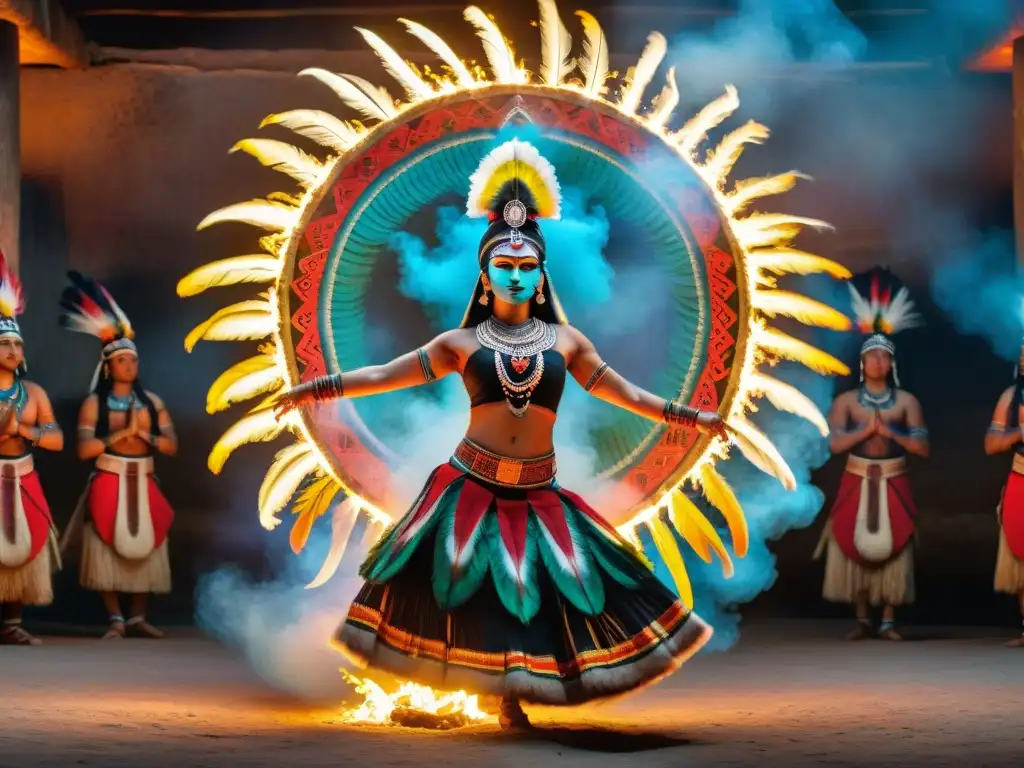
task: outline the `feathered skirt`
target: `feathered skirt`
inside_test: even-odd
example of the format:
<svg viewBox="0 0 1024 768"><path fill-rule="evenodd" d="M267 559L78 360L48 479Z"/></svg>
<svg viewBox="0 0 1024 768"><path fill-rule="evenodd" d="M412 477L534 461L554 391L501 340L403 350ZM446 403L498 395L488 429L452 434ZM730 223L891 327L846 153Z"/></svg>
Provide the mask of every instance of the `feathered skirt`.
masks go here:
<svg viewBox="0 0 1024 768"><path fill-rule="evenodd" d="M670 674L709 640L712 630L654 576L643 557L580 497L553 482L527 488L498 483L454 460L434 470L409 512L383 535L361 567L365 583L335 635L335 643L356 664L375 668L442 690L466 690L481 694L516 697L526 702L567 705L628 693Z"/></svg>

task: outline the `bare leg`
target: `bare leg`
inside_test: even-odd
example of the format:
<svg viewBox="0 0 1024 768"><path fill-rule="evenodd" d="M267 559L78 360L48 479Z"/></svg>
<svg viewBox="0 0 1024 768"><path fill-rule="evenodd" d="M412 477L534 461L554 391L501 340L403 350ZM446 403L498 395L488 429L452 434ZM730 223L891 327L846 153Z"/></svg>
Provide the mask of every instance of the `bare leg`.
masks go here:
<svg viewBox="0 0 1024 768"><path fill-rule="evenodd" d="M40 645L41 641L23 629L21 625L22 617L22 603L5 603L0 608L0 616L2 616L2 625L0 625L0 644L9 645Z"/></svg>
<svg viewBox="0 0 1024 768"><path fill-rule="evenodd" d="M527 729L531 727L530 723L525 713L520 706L518 698L509 696L502 698L499 720L500 727L504 730L519 729Z"/></svg>
<svg viewBox="0 0 1024 768"><path fill-rule="evenodd" d="M1006 647L1024 647L1024 626L1022 626L1022 635L1006 643ZM1024 591L1021 591L1018 595L1019 602L1022 619L1022 624L1024 624Z"/></svg>
<svg viewBox="0 0 1024 768"><path fill-rule="evenodd" d="M862 593L857 597L855 605L856 611L857 627L845 636L849 640L861 640L872 636L873 633L869 613L869 609L867 595Z"/></svg>
<svg viewBox="0 0 1024 768"><path fill-rule="evenodd" d="M116 593L112 592L101 592L101 597L105 608L108 614L109 627L102 639L107 640L121 639L125 637L125 622L122 614L118 597Z"/></svg>
<svg viewBox="0 0 1024 768"><path fill-rule="evenodd" d="M895 608L891 605L885 605L883 612L883 618L879 635L883 639L893 641L900 641L904 638L894 629L895 617Z"/></svg>
<svg viewBox="0 0 1024 768"><path fill-rule="evenodd" d="M157 639L164 637L163 633L148 623L145 619L145 612L147 604L148 595L144 593L134 593L131 598L131 615L127 623L128 633L134 637L143 637Z"/></svg>

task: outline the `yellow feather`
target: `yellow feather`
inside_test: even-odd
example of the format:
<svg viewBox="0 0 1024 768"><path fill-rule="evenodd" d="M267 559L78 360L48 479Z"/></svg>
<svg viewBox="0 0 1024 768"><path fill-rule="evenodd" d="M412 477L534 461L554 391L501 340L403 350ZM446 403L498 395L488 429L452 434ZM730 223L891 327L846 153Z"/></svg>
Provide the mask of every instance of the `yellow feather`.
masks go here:
<svg viewBox="0 0 1024 768"><path fill-rule="evenodd" d="M293 511L297 517L290 534L290 545L295 553L301 552L307 542L309 534L315 521L326 512L341 489L332 476L326 475L311 483L302 493L296 501L293 507Z"/></svg>
<svg viewBox="0 0 1024 768"><path fill-rule="evenodd" d="M477 36L481 39L485 53L497 82L507 84L522 84L526 82L526 73L517 66L514 51L511 45L504 37L494 20L476 6L469 6L464 11L464 19L477 28Z"/></svg>
<svg viewBox="0 0 1024 768"><path fill-rule="evenodd" d="M276 515L288 504L303 481L310 475L319 469L319 459L304 440L284 449L278 453L259 490L258 505L261 525L269 531L282 521Z"/></svg>
<svg viewBox="0 0 1024 768"><path fill-rule="evenodd" d="M750 385L751 392L763 394L776 409L797 415L812 423L819 431L823 437L827 437L830 431L826 419L811 400L796 388L775 378L756 372L751 376Z"/></svg>
<svg viewBox="0 0 1024 768"><path fill-rule="evenodd" d="M264 409L251 412L227 430L214 446L208 458L208 467L213 474L219 474L233 451L243 444L250 442L265 442L275 439L286 427L285 420L277 421L273 409Z"/></svg>
<svg viewBox="0 0 1024 768"><path fill-rule="evenodd" d="M264 166L289 175L305 188L315 186L323 171L323 165L317 158L292 145L272 139L245 139L238 142L231 148L230 153L242 151L254 157Z"/></svg>
<svg viewBox="0 0 1024 768"><path fill-rule="evenodd" d="M817 255L793 249L771 249L754 251L750 254L752 261L759 269L771 272L778 275L785 274L797 274L804 275L818 273L826 273L837 279L848 279L853 275L847 268L833 261Z"/></svg>
<svg viewBox="0 0 1024 768"><path fill-rule="evenodd" d="M822 220L785 214L756 213L735 221L734 226L744 245L748 248L753 248L776 244L780 238L789 238L799 232L802 227L809 226L822 231L834 229L831 225Z"/></svg>
<svg viewBox="0 0 1024 768"><path fill-rule="evenodd" d="M498 193L504 184L518 177L520 184L528 190L536 202L539 218L549 218L556 209L556 200L544 178L538 170L520 158L501 163L488 179L480 196L481 207L485 207Z"/></svg>
<svg viewBox="0 0 1024 768"><path fill-rule="evenodd" d="M686 495L682 490L677 488L670 496L670 518L673 525L686 540L702 560L707 563L712 563L712 550L722 562L723 572L727 578L733 574L732 560L718 532L704 514Z"/></svg>
<svg viewBox="0 0 1024 768"><path fill-rule="evenodd" d="M265 283L274 282L279 275L281 264L275 257L263 254L255 254L228 258L206 264L194 270L180 280L177 286L178 295L183 298L197 295L210 288L247 283Z"/></svg>
<svg viewBox="0 0 1024 768"><path fill-rule="evenodd" d="M628 84L620 100L620 107L628 113L635 113L639 107L645 90L652 80L654 75L667 53L667 40L661 33L653 32L647 37L647 43L635 67L627 74Z"/></svg>
<svg viewBox="0 0 1024 768"><path fill-rule="evenodd" d="M559 16L555 0L539 0L539 29L541 37L542 57L540 76L545 84L554 87L558 87L576 66L571 54L572 38L566 26Z"/></svg>
<svg viewBox="0 0 1024 768"><path fill-rule="evenodd" d="M396 79L413 99L426 99L434 95L434 90L414 71L412 67L375 33L359 27L355 27L380 58L386 71Z"/></svg>
<svg viewBox="0 0 1024 768"><path fill-rule="evenodd" d="M702 469L700 479L700 485L704 496L713 506L719 510L725 519L729 529L734 553L738 557L744 557L748 551L749 543L749 533L745 515L733 491L726 481L710 462L706 462Z"/></svg>
<svg viewBox="0 0 1024 768"><path fill-rule="evenodd" d="M451 70L455 76L459 86L463 88L469 88L476 85L476 81L466 66L442 38L432 31L419 23L402 18L398 21L406 26L410 34L414 35L430 48Z"/></svg>
<svg viewBox="0 0 1024 768"><path fill-rule="evenodd" d="M729 427L733 441L745 457L756 467L762 471L778 479L786 490L791 491L796 489L796 482L791 470L770 440L749 422L742 419L737 419L729 422Z"/></svg>
<svg viewBox="0 0 1024 768"><path fill-rule="evenodd" d="M360 127L344 121L325 111L298 109L270 115L261 122L260 128L270 125L280 125L321 145L341 153L346 151L357 143L365 131Z"/></svg>
<svg viewBox="0 0 1024 768"><path fill-rule="evenodd" d="M298 209L292 206L265 200L253 200L225 207L210 214L202 220L196 229L203 230L216 223L229 222L238 222L260 227L270 231L283 232L287 230L295 223L298 213Z"/></svg>
<svg viewBox="0 0 1024 768"><path fill-rule="evenodd" d="M348 497L340 504L336 505L332 514L332 537L330 549L320 571L311 583L307 585L305 589L313 589L323 585L333 576L341 562L354 526L360 512L356 498ZM366 527L368 531L376 530L379 537L380 527L367 520Z"/></svg>
<svg viewBox="0 0 1024 768"><path fill-rule="evenodd" d="M851 321L846 315L827 305L793 292L778 290L771 291L757 291L752 298L752 305L761 312L772 317L779 315L788 316L804 324L840 331L845 331L851 329Z"/></svg>
<svg viewBox="0 0 1024 768"><path fill-rule="evenodd" d="M814 371L823 375L837 375L844 376L849 374L849 368L843 363L834 357L806 343L774 329L764 328L757 332L757 344L759 349L782 358L799 362Z"/></svg>
<svg viewBox="0 0 1024 768"><path fill-rule="evenodd" d="M675 78L675 68L673 67L668 70L666 77L666 85L656 99L654 110L648 119L649 124L655 127L664 127L671 118L672 114L679 102L679 93Z"/></svg>
<svg viewBox="0 0 1024 768"><path fill-rule="evenodd" d="M384 122L395 116L397 112L394 99L385 88L376 86L361 78L352 75L338 74L318 68L308 68L300 72L299 76L312 76L332 89L342 100L347 105L370 119L376 119Z"/></svg>
<svg viewBox="0 0 1024 768"><path fill-rule="evenodd" d="M795 171L791 171L783 174L739 180L734 183L733 189L727 197L731 212L734 214L742 211L754 200L770 195L785 193L794 187L798 179L810 180L809 176Z"/></svg>
<svg viewBox="0 0 1024 768"><path fill-rule="evenodd" d="M575 13L581 19L584 30L584 42L582 55L578 62L584 78L583 85L583 91L594 99L603 95L607 89L605 85L609 72L609 52L607 42L603 30L595 17L586 11L579 10Z"/></svg>
<svg viewBox="0 0 1024 768"><path fill-rule="evenodd" d="M680 599L687 608L692 610L693 604L693 594L691 582L688 576L682 554L679 549L676 541L669 528L663 523L659 517L655 516L647 523L657 550L668 568L676 585Z"/></svg>
<svg viewBox="0 0 1024 768"><path fill-rule="evenodd" d="M275 329L276 320L269 304L266 300L250 300L237 303L219 310L207 320L194 328L187 336L185 342L186 351L191 352L197 343L202 340L224 341L229 340L248 340L264 338L272 334Z"/></svg>
<svg viewBox="0 0 1024 768"><path fill-rule="evenodd" d="M695 149L705 138L708 132L712 130L739 108L738 92L734 86L727 85L725 94L707 105L694 117L683 126L674 136L680 151L690 156Z"/></svg>
<svg viewBox="0 0 1024 768"><path fill-rule="evenodd" d="M767 127L751 120L741 127L727 134L721 141L703 167L712 178L718 180L719 184L723 184L744 150L746 144L754 143L761 144L769 137L769 131Z"/></svg>
<svg viewBox="0 0 1024 768"><path fill-rule="evenodd" d="M212 414L226 409L232 405L280 387L283 383L281 372L278 370L276 358L271 354L263 354L242 361L230 368L215 380L207 395L207 412Z"/></svg>

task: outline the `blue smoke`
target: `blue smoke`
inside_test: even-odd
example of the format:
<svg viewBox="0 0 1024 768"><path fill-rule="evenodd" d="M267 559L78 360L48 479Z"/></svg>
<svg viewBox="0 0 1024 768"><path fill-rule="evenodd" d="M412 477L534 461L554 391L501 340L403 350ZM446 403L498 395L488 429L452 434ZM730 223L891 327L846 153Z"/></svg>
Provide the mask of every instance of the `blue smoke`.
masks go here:
<svg viewBox="0 0 1024 768"><path fill-rule="evenodd" d="M1014 236L1013 232L995 231L986 233L975 244L967 244L950 252L945 263L936 269L932 278L932 297L961 333L983 337L1001 358L1017 363L1024 338L1024 277L1017 268Z"/></svg>

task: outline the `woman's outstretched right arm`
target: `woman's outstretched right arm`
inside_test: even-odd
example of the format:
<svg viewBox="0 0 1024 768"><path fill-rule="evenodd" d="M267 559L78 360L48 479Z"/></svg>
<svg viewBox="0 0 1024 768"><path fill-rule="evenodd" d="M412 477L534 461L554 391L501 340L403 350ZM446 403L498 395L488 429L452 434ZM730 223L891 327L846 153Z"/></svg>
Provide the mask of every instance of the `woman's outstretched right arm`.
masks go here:
<svg viewBox="0 0 1024 768"><path fill-rule="evenodd" d="M330 400L342 397L352 398L384 393L418 386L443 378L460 368L460 355L454 342L457 331L450 331L436 337L423 347L394 359L386 364L363 367L352 371L324 376L298 385L280 396L274 406L279 418L292 409L314 402Z"/></svg>

